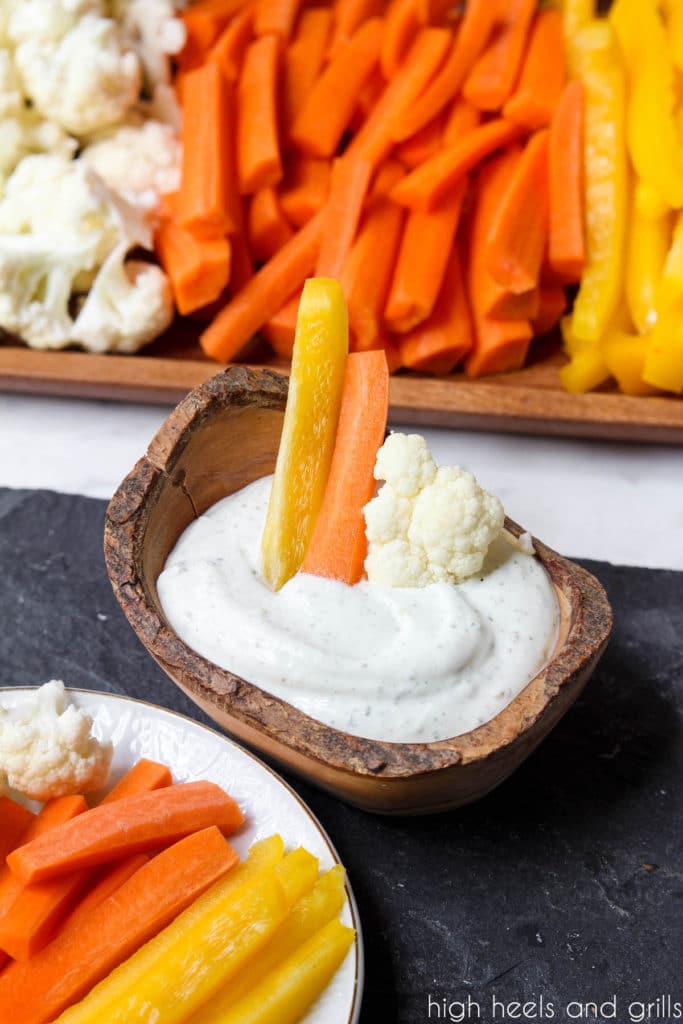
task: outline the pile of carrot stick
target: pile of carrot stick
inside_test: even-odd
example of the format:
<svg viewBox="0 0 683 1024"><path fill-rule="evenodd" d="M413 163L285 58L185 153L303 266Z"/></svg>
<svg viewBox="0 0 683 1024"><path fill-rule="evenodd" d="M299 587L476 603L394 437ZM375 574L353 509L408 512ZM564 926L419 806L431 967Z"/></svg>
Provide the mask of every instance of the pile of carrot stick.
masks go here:
<svg viewBox="0 0 683 1024"><path fill-rule="evenodd" d="M48 801L36 816L8 798L0 798L0 827L2 860L0 864L0 1020L17 1024L48 1024L163 928L236 864L239 857L224 837L236 831L245 819L234 801L217 786L207 781L173 785L168 767L144 759L136 764L95 808L89 809L83 796L62 796Z"/></svg>
<svg viewBox="0 0 683 1024"><path fill-rule="evenodd" d="M187 44L178 61L176 86L182 109L183 162L179 192L165 198L156 237L158 256L171 278L178 310L210 319L200 339L206 354L220 361L232 361L257 332L264 336L280 356L291 356L299 295L305 279L312 275L339 278L348 304L352 351L385 350L389 366L445 375L461 364L471 377L522 367L534 337L551 331L566 309L566 286L579 280L585 257L582 169L583 97L581 83L566 80L561 12L532 0L468 0L463 6L442 0L343 0L306 7L300 0L199 0L186 10Z"/></svg>

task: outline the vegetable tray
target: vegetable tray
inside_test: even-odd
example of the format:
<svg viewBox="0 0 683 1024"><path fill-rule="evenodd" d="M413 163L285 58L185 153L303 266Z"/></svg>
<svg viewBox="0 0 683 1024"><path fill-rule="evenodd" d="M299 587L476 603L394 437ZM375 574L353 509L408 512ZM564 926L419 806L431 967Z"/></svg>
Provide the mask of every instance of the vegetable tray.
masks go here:
<svg viewBox="0 0 683 1024"><path fill-rule="evenodd" d="M391 379L391 419L394 423L516 432L527 434L683 444L683 400L672 396L629 397L608 389L585 394L569 394L561 388L557 371L564 361L558 341L550 338L534 342L535 352L527 366L519 371L469 381L460 371L442 379L402 372ZM191 389L216 373L222 367L204 357L196 341L196 324L179 322L172 331L148 347L142 355L126 356L97 355L75 351L44 352L9 343L0 344L0 389L5 391L168 404L176 403ZM287 372L287 363L273 356L266 344L256 341L244 353L244 361L248 366Z"/></svg>

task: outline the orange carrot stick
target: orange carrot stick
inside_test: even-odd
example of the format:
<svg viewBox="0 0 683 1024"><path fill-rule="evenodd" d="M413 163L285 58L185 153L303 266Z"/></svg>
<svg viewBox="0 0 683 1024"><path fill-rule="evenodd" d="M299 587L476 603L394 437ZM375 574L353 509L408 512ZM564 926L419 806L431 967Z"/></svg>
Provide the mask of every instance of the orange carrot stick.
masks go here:
<svg viewBox="0 0 683 1024"><path fill-rule="evenodd" d="M442 139L443 146L448 147L458 142L471 131L479 126L481 122L481 112L468 101L461 97L456 97L448 113Z"/></svg>
<svg viewBox="0 0 683 1024"><path fill-rule="evenodd" d="M380 62L382 71L385 78L392 79L401 66L416 34L421 27L417 12L416 0L391 0L384 21L381 46Z"/></svg>
<svg viewBox="0 0 683 1024"><path fill-rule="evenodd" d="M254 261L249 246L246 230L242 230L231 241L230 291L232 295L238 293L254 275L255 271Z"/></svg>
<svg viewBox="0 0 683 1024"><path fill-rule="evenodd" d="M531 130L535 130L549 125L565 84L566 74L562 13L558 10L548 9L539 11L532 26L526 55L517 85L503 108L503 116Z"/></svg>
<svg viewBox="0 0 683 1024"><path fill-rule="evenodd" d="M51 938L58 925L90 880L91 873L87 869L73 872L64 877L33 884L19 885L19 891L0 918L0 948L16 960L27 960L40 950Z"/></svg>
<svg viewBox="0 0 683 1024"><path fill-rule="evenodd" d="M525 148L514 170L491 225L488 240L487 268L495 280L511 291L520 294L536 287L548 238L548 196L549 186L548 163L548 130L535 133Z"/></svg>
<svg viewBox="0 0 683 1024"><path fill-rule="evenodd" d="M337 0L334 4L334 30L329 49L330 57L334 56L340 47L347 43L362 24L372 18L384 14L385 0Z"/></svg>
<svg viewBox="0 0 683 1024"><path fill-rule="evenodd" d="M428 86L419 96L409 109L392 119L392 136L399 141L412 135L439 113L457 94L467 74L482 52L491 34L498 16L498 5L492 0L468 0L461 26L446 62Z"/></svg>
<svg viewBox="0 0 683 1024"><path fill-rule="evenodd" d="M501 108L513 89L524 55L529 29L536 7L536 0L508 0L502 7L503 19L494 37L469 73L463 87L463 95L482 110L495 111Z"/></svg>
<svg viewBox="0 0 683 1024"><path fill-rule="evenodd" d="M406 176L391 193L395 201L416 210L429 211L470 171L494 152L511 142L520 132L520 127L500 118L484 124L468 133L459 141L435 156Z"/></svg>
<svg viewBox="0 0 683 1024"><path fill-rule="evenodd" d="M445 112L441 112L412 136L397 145L395 152L398 159L408 168L415 168L429 159L442 148L446 120L444 116Z"/></svg>
<svg viewBox="0 0 683 1024"><path fill-rule="evenodd" d="M352 348L366 350L374 346L380 334L381 321L395 265L404 219L403 210L379 191L371 202L354 244L344 265L340 278L347 302L350 329L352 336ZM378 180L375 188L392 188L392 180L387 181L386 186ZM401 175L401 169L394 165L393 181Z"/></svg>
<svg viewBox="0 0 683 1024"><path fill-rule="evenodd" d="M256 0L254 29L257 35L265 35L273 33L288 41L294 27L302 0Z"/></svg>
<svg viewBox="0 0 683 1024"><path fill-rule="evenodd" d="M287 243L232 299L200 337L200 342L205 353L212 358L223 361L232 359L263 324L278 311L312 271L316 263L322 241L323 223L322 214L318 214Z"/></svg>
<svg viewBox="0 0 683 1024"><path fill-rule="evenodd" d="M464 178L441 205L429 212L411 211L406 222L384 315L385 324L392 330L402 332L408 331L429 317L437 300L455 238L467 183Z"/></svg>
<svg viewBox="0 0 683 1024"><path fill-rule="evenodd" d="M568 84L556 109L550 128L549 157L550 208L549 223L549 246L548 257L550 265L554 271L568 281L579 281L586 259L584 224L583 175L583 136L584 96L582 83L576 79Z"/></svg>
<svg viewBox="0 0 683 1024"><path fill-rule="evenodd" d="M384 92L387 84L378 64L366 82L359 95L356 109L348 131L354 133L361 130L366 120L373 112Z"/></svg>
<svg viewBox="0 0 683 1024"><path fill-rule="evenodd" d="M25 882L37 882L86 867L94 866L136 853L158 848L194 832L215 825L227 834L234 832L245 819L236 803L218 786L209 782L191 782L135 795L87 810L77 820L69 821L13 851L6 861L14 875Z"/></svg>
<svg viewBox="0 0 683 1024"><path fill-rule="evenodd" d="M83 796L58 797L49 801L44 805L39 814L35 816L22 836L22 846L39 838L49 831L79 815L87 810L87 804ZM0 867L0 912L5 913L22 889L24 885L11 872L6 860ZM15 849L21 849L18 845Z"/></svg>
<svg viewBox="0 0 683 1024"><path fill-rule="evenodd" d="M385 355L390 376L402 368L403 364L399 346L394 336L392 336L385 332L379 335L375 344L365 350L383 350Z"/></svg>
<svg viewBox="0 0 683 1024"><path fill-rule="evenodd" d="M112 970L157 933L236 863L238 856L217 829L211 827L188 836L162 852L141 867L113 893L93 908L87 920L80 914L75 925L66 928L40 953L29 962L11 964L0 976L0 1019L19 1024L46 1024L79 999Z"/></svg>
<svg viewBox="0 0 683 1024"><path fill-rule="evenodd" d="M503 320L483 315L473 314L474 344L472 349L465 359L465 369L468 376L477 377L489 374L520 369L524 364L532 335L531 325L526 320Z"/></svg>
<svg viewBox="0 0 683 1024"><path fill-rule="evenodd" d="M293 237L293 230L283 213L275 189L265 188L258 191L252 198L249 209L248 220L248 230L251 249L256 260L264 262L271 258L283 245Z"/></svg>
<svg viewBox="0 0 683 1024"><path fill-rule="evenodd" d="M501 285L489 274L482 284L481 299L481 308L484 313L496 319L511 319L532 320L538 315L540 307L540 290L538 286L521 293L511 292Z"/></svg>
<svg viewBox="0 0 683 1024"><path fill-rule="evenodd" d="M386 358L383 351L351 353L347 358L337 432L330 471L320 512L302 567L303 572L335 579L350 585L357 583L362 574L367 550L363 509L374 493L375 483L373 474L377 452L383 442L386 430L388 408L389 376Z"/></svg>
<svg viewBox="0 0 683 1024"><path fill-rule="evenodd" d="M262 188L277 184L282 176L282 165L279 143L277 101L280 54L280 43L275 35L257 37L247 48L238 85L237 106L237 160L239 187L242 194L252 194Z"/></svg>
<svg viewBox="0 0 683 1024"><path fill-rule="evenodd" d="M320 211L327 201L330 189L331 171L330 161L322 160L297 155L288 161L284 182L280 189L279 199L282 210L287 220L296 227L302 227Z"/></svg>
<svg viewBox="0 0 683 1024"><path fill-rule="evenodd" d="M183 86L183 134L181 182L176 204L178 219L181 226L191 231L199 238L214 238L237 229L235 213L236 187L233 148L230 130L231 96L218 64L211 62L187 74Z"/></svg>
<svg viewBox="0 0 683 1024"><path fill-rule="evenodd" d="M247 7L230 21L207 54L207 61L214 61L218 64L225 78L231 82L237 82L240 73L246 48L253 35L254 12L252 8Z"/></svg>
<svg viewBox="0 0 683 1024"><path fill-rule="evenodd" d="M332 11L328 8L311 8L301 11L295 36L285 53L282 91L283 123L287 136L320 73L325 59L332 22Z"/></svg>
<svg viewBox="0 0 683 1024"><path fill-rule="evenodd" d="M200 239L171 219L162 219L155 232L154 242L159 261L169 277L176 307L181 314L185 315L206 305L216 299L228 284L231 267L231 244L226 238Z"/></svg>
<svg viewBox="0 0 683 1024"><path fill-rule="evenodd" d="M295 337L299 303L301 296L301 288L271 317L262 326L261 331L277 355L287 359L291 359Z"/></svg>
<svg viewBox="0 0 683 1024"><path fill-rule="evenodd" d="M352 156L337 159L333 165L330 195L323 213L323 239L316 267L316 276L339 278L356 234L363 206L372 174L372 166L367 160Z"/></svg>
<svg viewBox="0 0 683 1024"><path fill-rule="evenodd" d="M440 28L427 28L421 30L407 55L403 66L386 87L375 107L360 131L352 141L347 151L364 157L376 166L387 156L393 145L390 126L400 121L413 102L422 92L438 71L450 46L451 32Z"/></svg>
<svg viewBox="0 0 683 1024"><path fill-rule="evenodd" d="M6 857L19 843L22 837L34 819L35 815L22 805L7 797L0 797L0 863L4 862Z"/></svg>
<svg viewBox="0 0 683 1024"><path fill-rule="evenodd" d="M439 296L430 317L416 328L400 337L399 346L403 365L407 368L440 375L450 373L472 347L472 323L465 288L458 248L454 246L451 251Z"/></svg>
<svg viewBox="0 0 683 1024"><path fill-rule="evenodd" d="M484 310L484 300L487 293L486 284L490 277L487 266L489 234L502 196L505 192L511 171L519 160L517 148L490 161L481 168L476 178L475 201L470 219L466 255L463 265L466 269L466 281L474 333L472 349L465 359L465 371L471 376L519 368L524 362L532 334L529 322L521 319L496 319Z"/></svg>
<svg viewBox="0 0 683 1024"><path fill-rule="evenodd" d="M291 129L290 138L294 145L308 156L329 157L336 152L343 135L351 120L361 91L378 61L383 24L381 19L375 17L361 26L347 45L340 49L332 61L322 73L310 91Z"/></svg>
<svg viewBox="0 0 683 1024"><path fill-rule="evenodd" d="M33 956L48 941L55 929L78 895L92 880L94 874L86 869L44 882L23 886L0 918L0 947L17 960L25 960ZM170 785L172 775L167 767L142 758L123 778L101 802L100 806L138 793L147 792Z"/></svg>
<svg viewBox="0 0 683 1024"><path fill-rule="evenodd" d="M171 785L172 779L170 770L167 766L142 757L133 766L119 781L100 802L100 805L112 802L128 796L144 792L150 792Z"/></svg>
<svg viewBox="0 0 683 1024"><path fill-rule="evenodd" d="M560 284L542 281L539 288L540 298L538 312L532 320L532 325L535 335L543 335L549 333L559 322L568 305L565 289Z"/></svg>
<svg viewBox="0 0 683 1024"><path fill-rule="evenodd" d="M123 859L95 872L92 885L67 916L61 927L61 932L76 926L80 927L88 921L94 909L123 885L132 875L150 860L149 856L141 853Z"/></svg>
<svg viewBox="0 0 683 1024"><path fill-rule="evenodd" d="M177 59L180 67L183 71L195 68L204 62L210 49L214 44L232 16L247 4L250 0L199 0L180 14L184 23L186 32L186 42Z"/></svg>

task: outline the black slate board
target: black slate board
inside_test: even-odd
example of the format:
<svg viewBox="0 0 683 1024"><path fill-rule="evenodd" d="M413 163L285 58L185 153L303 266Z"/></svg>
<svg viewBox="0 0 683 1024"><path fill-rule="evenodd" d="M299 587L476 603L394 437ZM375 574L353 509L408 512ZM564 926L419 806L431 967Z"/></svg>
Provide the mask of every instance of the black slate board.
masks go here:
<svg viewBox="0 0 683 1024"><path fill-rule="evenodd" d="M529 1021L668 1021L678 1019L675 1002L683 1003L681 984L683 869L680 829L683 818L683 678L683 573L623 568L601 563L584 563L603 580L615 608L616 626L610 647L583 696L551 736L510 780L480 803L450 814L420 819L381 819L348 807L298 781L289 779L326 826L349 872L359 903L366 941L366 985L362 1022L421 1024L424 1020ZM130 695L206 720L161 672L137 641L112 597L101 554L104 502L50 493L0 490L0 685L26 685L61 677L70 685ZM535 1000L535 1006L494 1006L494 997L502 1004ZM597 1001L597 1013L577 1004ZM652 1002L647 1017L637 1001Z"/></svg>

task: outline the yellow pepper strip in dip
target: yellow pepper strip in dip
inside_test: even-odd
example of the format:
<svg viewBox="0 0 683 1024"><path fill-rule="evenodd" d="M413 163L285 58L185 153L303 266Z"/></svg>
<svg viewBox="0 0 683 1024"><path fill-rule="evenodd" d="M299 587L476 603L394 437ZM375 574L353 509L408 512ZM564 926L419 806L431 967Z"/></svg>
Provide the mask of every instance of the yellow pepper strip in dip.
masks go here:
<svg viewBox="0 0 683 1024"><path fill-rule="evenodd" d="M262 541L263 575L272 588L277 591L299 570L304 558L322 502L329 473L338 422L348 343L348 323L345 299L340 285L335 279L313 278L305 282L299 308L285 417Z"/></svg>
<svg viewBox="0 0 683 1024"><path fill-rule="evenodd" d="M673 240L665 264L658 295L657 323L648 337L649 341L642 378L648 383L664 390L680 393L683 389L683 213L679 213L674 231Z"/></svg>
<svg viewBox="0 0 683 1024"><path fill-rule="evenodd" d="M192 1017L191 1024L209 1024L222 1020L232 1007L256 986L289 956L338 915L342 908L344 900L344 871L338 864L319 878L312 890L294 905L288 917L269 942L249 964L211 999Z"/></svg>
<svg viewBox="0 0 683 1024"><path fill-rule="evenodd" d="M227 1011L210 1019L213 1024L296 1024L325 988L342 962L354 939L354 931L334 919L318 932L270 973L249 993Z"/></svg>
<svg viewBox="0 0 683 1024"><path fill-rule="evenodd" d="M593 22L577 32L572 42L578 75L583 82L585 91L585 134L584 145L586 208L586 238L587 260L574 306L571 330L576 340L598 343L616 311L622 295L628 198L628 171L625 141L625 75L614 32L609 23L604 20Z"/></svg>
<svg viewBox="0 0 683 1024"><path fill-rule="evenodd" d="M671 207L677 209L683 206L683 141L678 132L675 115L676 101L674 65L671 56L665 27L660 16L657 0L616 0L608 18L616 33L626 62L629 87L627 110L627 138L629 152L637 175L656 189L662 199Z"/></svg>
<svg viewBox="0 0 683 1024"><path fill-rule="evenodd" d="M633 191L628 232L625 286L627 304L633 324L641 335L651 331L657 322L657 310L658 292L671 238L671 216L668 206L662 203L653 187L639 180Z"/></svg>

